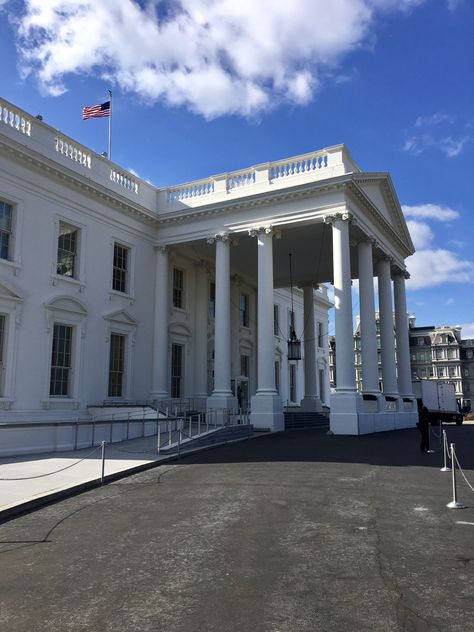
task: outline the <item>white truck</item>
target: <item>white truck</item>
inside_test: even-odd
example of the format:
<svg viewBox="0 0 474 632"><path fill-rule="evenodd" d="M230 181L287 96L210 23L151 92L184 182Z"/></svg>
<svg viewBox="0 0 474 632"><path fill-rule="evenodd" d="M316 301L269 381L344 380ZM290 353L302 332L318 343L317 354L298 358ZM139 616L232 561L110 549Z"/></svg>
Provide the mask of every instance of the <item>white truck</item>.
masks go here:
<svg viewBox="0 0 474 632"><path fill-rule="evenodd" d="M419 410L422 405L426 406L430 414L430 423L433 425L438 425L443 422L454 422L460 426L463 421L463 416L459 409L458 403L456 399L455 388L453 384L435 380L422 379L413 381L413 391L419 404Z"/></svg>

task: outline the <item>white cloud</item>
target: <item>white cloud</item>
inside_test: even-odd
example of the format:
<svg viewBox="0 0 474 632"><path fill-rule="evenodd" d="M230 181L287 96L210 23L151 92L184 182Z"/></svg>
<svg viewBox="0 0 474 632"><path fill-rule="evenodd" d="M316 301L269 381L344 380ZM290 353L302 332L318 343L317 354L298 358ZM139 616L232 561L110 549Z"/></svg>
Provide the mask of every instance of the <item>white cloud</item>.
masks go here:
<svg viewBox="0 0 474 632"><path fill-rule="evenodd" d="M437 125L446 122L453 123L453 117L447 114L440 112L430 115L424 115L417 118L415 123L415 127L423 127Z"/></svg>
<svg viewBox="0 0 474 632"><path fill-rule="evenodd" d="M432 244L434 238L434 234L428 224L412 220L408 220L407 224L415 249L421 249L426 248Z"/></svg>
<svg viewBox="0 0 474 632"><path fill-rule="evenodd" d="M463 248L465 246L465 242L458 240L453 239L448 241L449 244L459 249Z"/></svg>
<svg viewBox="0 0 474 632"><path fill-rule="evenodd" d="M414 206L404 205L401 207L406 218L427 219L434 219L440 221L449 221L457 219L460 217L460 213L457 211L448 207L427 203L429 204L413 205Z"/></svg>
<svg viewBox="0 0 474 632"><path fill-rule="evenodd" d="M407 259L407 266L411 276L407 283L408 288L414 290L422 288L438 286L445 283L474 283L474 262L461 259L453 252L441 248L437 249L430 249L420 250Z"/></svg>
<svg viewBox="0 0 474 632"><path fill-rule="evenodd" d="M422 115L417 118L414 125L416 132L406 139L402 148L405 151L414 155L418 155L430 149L436 149L442 152L449 158L453 158L459 155L462 151L467 143L472 140L472 134L469 130L470 124L463 124L461 129L455 137L450 131L455 122L455 118L451 115L441 112L435 112L434 114L426 115Z"/></svg>
<svg viewBox="0 0 474 632"><path fill-rule="evenodd" d="M462 330L461 334L463 339L470 338L474 338L474 322L470 322L472 323L465 323L460 325L462 329Z"/></svg>
<svg viewBox="0 0 474 632"><path fill-rule="evenodd" d="M35 74L44 90L55 96L65 92L68 74L100 76L126 91L138 94L145 101L161 100L172 105L184 105L208 118L234 113L245 116L254 116L285 100L299 104L307 103L318 88L321 76L330 76L343 57L368 41L376 30L377 13L383 11L409 11L426 0L258 0L181 0L172 4L153 0L118 0L102 3L89 0L25 0L25 11L17 20L21 69L24 76Z"/></svg>
<svg viewBox="0 0 474 632"><path fill-rule="evenodd" d="M452 305L456 303L454 302L456 302L454 298L450 298L446 300L445 304L448 305Z"/></svg>

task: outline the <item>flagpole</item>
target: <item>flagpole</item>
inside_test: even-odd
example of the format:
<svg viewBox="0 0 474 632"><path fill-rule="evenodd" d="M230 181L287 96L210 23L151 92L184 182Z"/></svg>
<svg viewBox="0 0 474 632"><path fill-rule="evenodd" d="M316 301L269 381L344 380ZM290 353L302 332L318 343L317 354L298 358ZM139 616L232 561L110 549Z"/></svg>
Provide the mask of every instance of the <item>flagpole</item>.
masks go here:
<svg viewBox="0 0 474 632"><path fill-rule="evenodd" d="M110 107L109 126L109 133L108 152L108 156L109 160L112 160L112 135L111 137L112 129L112 92L108 89L110 103Z"/></svg>

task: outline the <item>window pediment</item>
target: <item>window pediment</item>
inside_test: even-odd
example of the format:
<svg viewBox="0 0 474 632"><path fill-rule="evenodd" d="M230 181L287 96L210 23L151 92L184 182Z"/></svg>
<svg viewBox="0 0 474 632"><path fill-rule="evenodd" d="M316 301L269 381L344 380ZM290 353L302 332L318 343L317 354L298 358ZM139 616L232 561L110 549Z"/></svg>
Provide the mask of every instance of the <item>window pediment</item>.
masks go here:
<svg viewBox="0 0 474 632"><path fill-rule="evenodd" d="M23 297L10 287L8 287L3 281L0 285L0 299L16 302L23 302Z"/></svg>
<svg viewBox="0 0 474 632"><path fill-rule="evenodd" d="M171 323L168 329L169 333L174 335L181 336L189 338L191 337L192 333L188 326L183 323Z"/></svg>
<svg viewBox="0 0 474 632"><path fill-rule="evenodd" d="M104 319L110 322L117 324L125 325L129 326L136 327L138 323L133 317L124 310L119 310L103 316Z"/></svg>
<svg viewBox="0 0 474 632"><path fill-rule="evenodd" d="M57 296L44 303L45 308L50 310L67 312L72 313L77 315L86 316L88 312L82 303L78 300L72 297L66 296Z"/></svg>

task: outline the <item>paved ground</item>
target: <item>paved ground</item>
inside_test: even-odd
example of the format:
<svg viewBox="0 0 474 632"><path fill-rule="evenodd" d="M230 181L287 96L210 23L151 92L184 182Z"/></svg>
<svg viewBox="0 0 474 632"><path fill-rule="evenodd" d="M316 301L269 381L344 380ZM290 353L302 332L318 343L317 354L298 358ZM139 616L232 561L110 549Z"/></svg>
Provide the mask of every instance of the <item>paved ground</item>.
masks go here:
<svg viewBox="0 0 474 632"><path fill-rule="evenodd" d="M450 474L439 472L441 454L419 454L416 429L356 438L327 436L323 431L303 431L278 434L197 454L69 499L0 525L0 629L11 632L74 631L257 632L474 631L474 494L464 483L459 482L459 497L472 508L451 511L444 506L451 499ZM457 443L459 459L469 480L474 480L474 427L448 427L448 438Z"/></svg>

